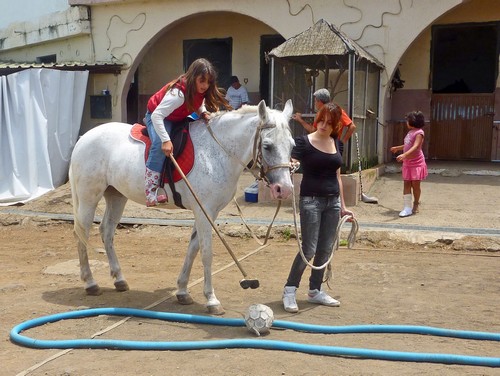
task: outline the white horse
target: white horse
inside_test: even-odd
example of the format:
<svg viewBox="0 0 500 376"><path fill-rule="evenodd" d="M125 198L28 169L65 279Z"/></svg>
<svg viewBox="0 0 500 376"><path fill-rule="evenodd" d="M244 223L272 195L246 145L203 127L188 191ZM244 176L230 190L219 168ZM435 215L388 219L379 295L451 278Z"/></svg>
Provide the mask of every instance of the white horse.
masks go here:
<svg viewBox="0 0 500 376"><path fill-rule="evenodd" d="M271 190L272 198L285 200L293 190L289 168L291 151L294 144L288 124L292 114L292 105L290 99L282 112L267 108L263 100L256 106L246 106L236 111L222 112L215 115L207 126L202 120L190 124L190 132L195 154L195 164L187 176L195 195L190 192L188 184L182 180L174 184L176 191L180 193L183 205L194 212L195 222L183 266L177 281L178 289L176 293L177 299L182 305L194 303L187 288L193 262L200 249L204 271L204 294L207 300L207 309L212 315L225 313L214 292L211 273L212 255L212 227L204 212L205 210L214 222L220 212L235 195L239 178L247 164L254 158L254 143L260 153L261 164ZM110 273L117 291L125 291L129 288L121 269L113 244L114 234L128 199L145 205L144 183L145 167L144 154L146 148L143 144L132 139L129 135L132 125L112 122L94 128L83 135L77 143L72 155L69 173L73 201L74 219L74 231L77 238L81 275L88 295L99 295L101 291L90 270L87 249L89 233L98 203L104 197L106 204L105 213L99 228L110 265ZM167 183L165 187L170 202L174 202L172 193ZM202 198L204 210L196 202L197 197ZM209 126L216 138L209 133Z"/></svg>

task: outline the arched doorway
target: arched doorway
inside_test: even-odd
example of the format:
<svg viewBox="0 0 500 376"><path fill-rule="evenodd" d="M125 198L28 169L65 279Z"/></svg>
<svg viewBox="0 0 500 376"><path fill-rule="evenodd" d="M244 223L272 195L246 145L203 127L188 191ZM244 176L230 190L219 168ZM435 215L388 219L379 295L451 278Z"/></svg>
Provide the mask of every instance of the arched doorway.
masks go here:
<svg viewBox="0 0 500 376"><path fill-rule="evenodd" d="M432 89L431 102L431 127L429 149L429 158L451 160L480 160L489 161L492 154L493 120L494 115L496 80L498 72L498 44L500 32L500 22L489 23L441 25L432 27L431 84Z"/></svg>
<svg viewBox="0 0 500 376"><path fill-rule="evenodd" d="M210 13L210 17L201 14L166 27L161 35L149 46L137 68L133 82L130 86L127 97L127 105L136 106L137 110L127 108L128 121L142 121L149 97L158 90L166 83L182 74L192 61L199 57L204 57L210 60L215 66L219 74L218 86L228 89L230 75L237 75L242 83L247 89L250 99L250 104L256 104L267 97L269 70L264 55L284 39L272 28L253 18L235 13L223 12ZM133 102L136 95L137 101ZM133 92L137 89L137 95Z"/></svg>

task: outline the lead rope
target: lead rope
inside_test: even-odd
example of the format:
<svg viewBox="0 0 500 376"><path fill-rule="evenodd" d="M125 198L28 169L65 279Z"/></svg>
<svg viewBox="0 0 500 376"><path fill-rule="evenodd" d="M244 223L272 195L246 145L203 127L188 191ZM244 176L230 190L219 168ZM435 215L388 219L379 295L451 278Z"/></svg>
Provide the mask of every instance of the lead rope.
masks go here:
<svg viewBox="0 0 500 376"><path fill-rule="evenodd" d="M244 218L243 213L240 207L235 198L233 198L233 200L238 210L241 219L243 223L253 238L258 244L262 246L266 244L269 238L273 223L280 209L282 201L280 199L278 202L277 206L276 211L271 222L268 227L264 241L265 242L261 242L250 227L249 226Z"/></svg>
<svg viewBox="0 0 500 376"><path fill-rule="evenodd" d="M262 158L262 155L260 149L260 137L258 137L260 131L265 128L260 124L256 129L252 154L253 156L253 162L251 170L238 158L229 152L222 143L218 140L210 126L210 121L207 125L207 129L212 137L227 155L237 160L239 164L243 166L245 170L250 171L256 180L262 180L268 183L265 174L266 170L264 170L263 163L260 163L261 167L258 175L252 170ZM269 238L273 223L279 212L281 205L281 200L278 201L276 211L272 220L268 227L265 239L263 243L259 240L244 218L243 213L235 197L233 197L233 200L239 213L241 219L247 229L255 241L262 246L266 244ZM267 168L267 171L277 168L289 167L289 165L278 165Z"/></svg>
<svg viewBox="0 0 500 376"><path fill-rule="evenodd" d="M300 255L302 259L306 264L306 265L315 270L321 270L327 267L323 282L326 282L330 289L329 281L333 279L333 273L331 264L335 251L339 248L341 231L343 225L347 222L351 222L351 230L347 239L347 246L350 250L354 245L359 228L357 220L352 215L344 215L340 220L337 226L335 239L329 259L321 266L315 266L307 260L303 252L297 222L297 216L295 191L292 189L292 200L294 224L295 233ZM292 176L294 172L297 169L292 169Z"/></svg>

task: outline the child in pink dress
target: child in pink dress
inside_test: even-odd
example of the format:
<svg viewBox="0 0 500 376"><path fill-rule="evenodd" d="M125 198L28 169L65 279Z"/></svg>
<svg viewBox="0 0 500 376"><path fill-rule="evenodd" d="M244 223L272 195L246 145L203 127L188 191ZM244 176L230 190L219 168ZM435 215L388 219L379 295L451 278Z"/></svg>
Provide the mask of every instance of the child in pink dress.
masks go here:
<svg viewBox="0 0 500 376"><path fill-rule="evenodd" d="M425 125L425 118L421 111L413 111L406 115L408 132L404 139L404 145L395 146L390 149L393 154L400 151L404 152L396 157L398 162L403 162L402 173L404 184L403 194L404 206L403 210L399 214L400 217L406 217L418 212L419 202L421 194L420 182L425 179L428 173L424 155L422 151L422 147L424 139L424 132L421 128ZM412 190L414 200L412 208Z"/></svg>

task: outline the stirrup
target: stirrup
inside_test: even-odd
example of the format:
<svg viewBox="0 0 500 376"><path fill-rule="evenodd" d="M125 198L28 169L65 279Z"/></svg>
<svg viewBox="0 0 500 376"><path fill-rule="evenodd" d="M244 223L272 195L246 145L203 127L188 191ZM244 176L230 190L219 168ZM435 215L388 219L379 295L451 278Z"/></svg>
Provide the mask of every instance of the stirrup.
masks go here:
<svg viewBox="0 0 500 376"><path fill-rule="evenodd" d="M146 195L146 207L154 207L160 204L162 204L168 202L168 198L164 189L162 188L155 188L155 190L148 195ZM163 193L158 194L159 189L162 189Z"/></svg>
<svg viewBox="0 0 500 376"><path fill-rule="evenodd" d="M161 204L163 203L167 203L168 202L168 198L165 189L161 187L158 187L156 191L156 196L157 202Z"/></svg>

